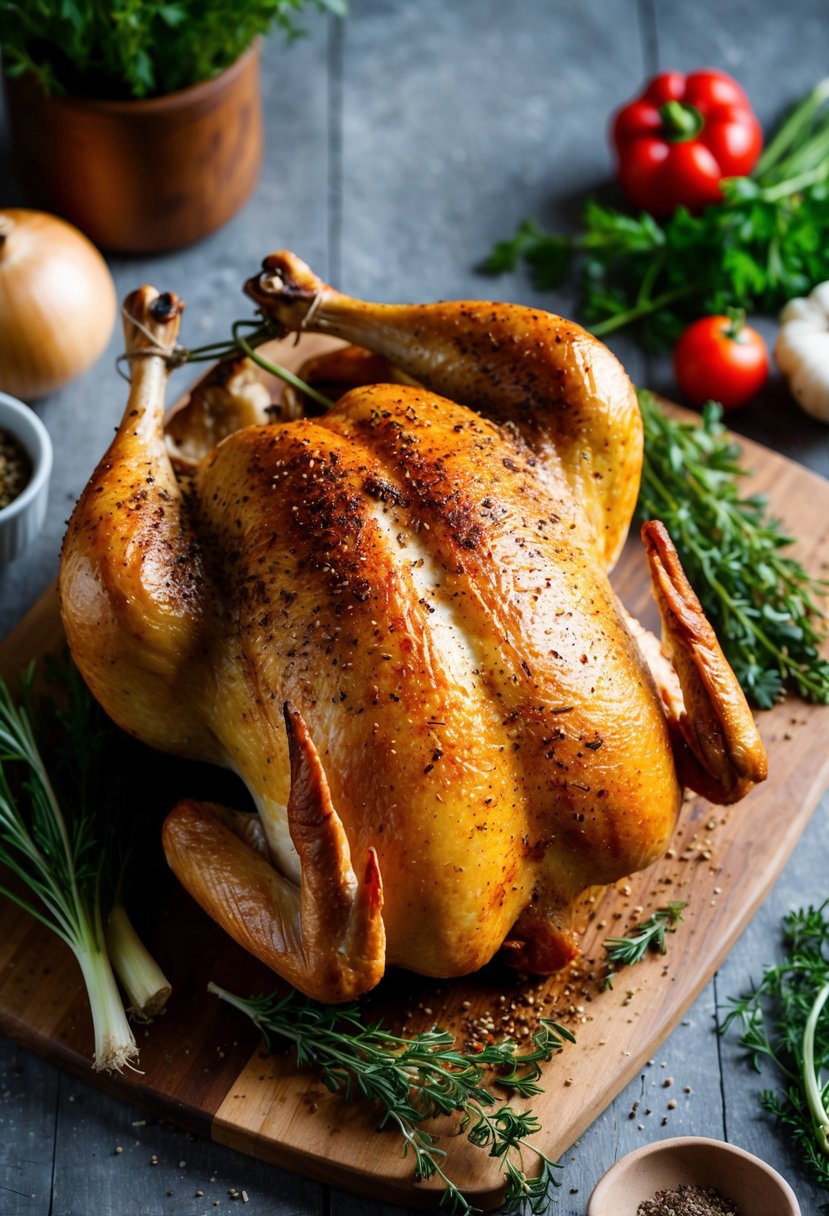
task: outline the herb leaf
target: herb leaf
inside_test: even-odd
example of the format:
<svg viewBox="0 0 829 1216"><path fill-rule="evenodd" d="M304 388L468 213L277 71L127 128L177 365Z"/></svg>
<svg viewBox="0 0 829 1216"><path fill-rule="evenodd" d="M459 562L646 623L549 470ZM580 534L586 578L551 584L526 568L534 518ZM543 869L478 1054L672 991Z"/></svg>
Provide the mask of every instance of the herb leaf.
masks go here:
<svg viewBox="0 0 829 1216"><path fill-rule="evenodd" d="M608 967L604 981L604 987L612 988L613 975L622 967L640 962L650 950L664 955L667 951L666 933L675 931L677 926L682 920L682 912L686 906L685 901L671 901L666 907L658 909L645 921L639 924L631 934L626 937L605 939L604 946L607 953Z"/></svg>
<svg viewBox="0 0 829 1216"><path fill-rule="evenodd" d="M472 1053L457 1048L451 1033L436 1027L409 1037L388 1032L379 1022L365 1023L358 1005L326 1006L295 992L245 999L234 995L211 983L208 989L253 1019L270 1047L283 1038L294 1043L298 1066L315 1065L320 1068L324 1085L348 1101L361 1098L377 1102L383 1110L381 1126L394 1125L403 1139L403 1155L413 1154L415 1177L419 1180L438 1176L446 1187L440 1204L452 1212L464 1214L474 1210L443 1169L444 1150L423 1122L436 1116L461 1112L460 1128L472 1144L502 1161L506 1182L507 1211L516 1211L525 1204L538 1216L546 1212L549 1187L558 1184L555 1171L561 1168L527 1139L542 1129L533 1112L499 1104L485 1083L487 1070L494 1070L493 1082L523 1097L539 1092L540 1065L562 1050L563 1041L575 1042L572 1032L548 1019L541 1019L529 1050L522 1050L509 1038ZM521 1162L522 1149L530 1152L541 1162L540 1174L528 1177Z"/></svg>
<svg viewBox="0 0 829 1216"><path fill-rule="evenodd" d="M824 81L796 106L770 143L754 177L733 178L722 181L723 202L694 215L681 207L662 224L645 212L635 215L588 199L584 205L581 231L571 237L548 233L535 221L524 219L512 239L498 243L482 269L493 273L514 269L520 260L526 263L535 286L541 290L559 287L574 268L580 274L583 321L599 337L635 324L646 347L670 346L689 322L706 314L724 314L729 307L770 313L829 277L829 82Z"/></svg>
<svg viewBox="0 0 829 1216"><path fill-rule="evenodd" d="M23 678L23 704L16 706L4 681L0 680L0 860L38 901L34 904L14 886L0 885L0 894L6 895L56 933L73 952L82 971L89 996L95 1032L95 1069L120 1069L137 1057L137 1048L120 999L106 950L99 884L105 870L106 850L100 849L94 835L95 823L82 805L76 808L76 814L65 814L43 760L33 728L32 700L33 664Z"/></svg>
<svg viewBox="0 0 829 1216"><path fill-rule="evenodd" d="M162 1011L171 987L137 936L121 903L121 881L130 843L114 825L112 806L124 808L126 793L122 777L123 746L134 746L103 714L70 658L46 657L43 669L45 684L57 694L34 697L34 663L23 673L20 703L16 705L5 682L0 679L0 860L17 882L0 873L0 891L58 935L75 954L85 979L95 1033L95 1068L115 1070L131 1063L138 1051L113 977L113 967L125 988L133 1015L148 1017ZM123 814L118 823L133 822L132 816Z"/></svg>
<svg viewBox="0 0 829 1216"><path fill-rule="evenodd" d="M742 495L741 482L747 473L739 462L740 450L723 427L721 406L706 404L700 422L680 422L663 413L652 394L643 390L638 394L645 430L645 457L637 512L640 519L661 519L672 537L685 570L747 697L759 708L770 708L790 683L805 700L829 704L829 663L819 655L827 631L823 605L828 584L809 575L800 563L783 552L791 542L778 521L769 515L766 501L758 495Z"/></svg>
<svg viewBox="0 0 829 1216"><path fill-rule="evenodd" d="M197 0L114 0L106 5L97 0L2 0L3 70L12 77L32 73L48 93L67 93L86 98L140 98L167 94L212 77L237 60L259 36L276 27L290 40L303 33L295 17L308 4L342 18L347 15L347 0Z"/></svg>
<svg viewBox="0 0 829 1216"><path fill-rule="evenodd" d="M778 1072L785 1088L764 1090L760 1096L761 1106L787 1129L817 1182L829 1195L829 1080L821 1079L829 1068L829 1020L823 1011L829 995L829 900L817 908L811 906L790 912L783 921L785 956L781 963L765 967L761 981L746 994L728 999L728 1012L719 1030L724 1035L736 1023L741 1029L740 1042L752 1067L758 1072L769 1062Z"/></svg>

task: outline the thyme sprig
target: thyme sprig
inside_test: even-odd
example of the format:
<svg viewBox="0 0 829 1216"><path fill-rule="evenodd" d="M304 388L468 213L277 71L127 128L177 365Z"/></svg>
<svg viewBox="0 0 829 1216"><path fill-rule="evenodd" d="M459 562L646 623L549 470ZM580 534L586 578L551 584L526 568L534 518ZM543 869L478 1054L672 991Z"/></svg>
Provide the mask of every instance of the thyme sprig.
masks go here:
<svg viewBox="0 0 829 1216"><path fill-rule="evenodd" d="M769 708L782 697L785 684L789 682L806 701L829 703L829 663L819 654L826 635L825 595L828 583L810 576L799 562L783 552L793 541L770 514L763 496L742 494L741 484L747 474L740 462L740 449L723 427L721 407L708 403L699 422L680 422L664 413L650 392L638 392L645 431L645 457L637 513L641 519L659 518L670 532L688 576L746 695L758 708Z"/></svg>
<svg viewBox="0 0 829 1216"><path fill-rule="evenodd" d="M741 1030L740 1042L753 1069L759 1073L764 1062L771 1063L778 1073L784 1088L763 1090L759 1098L764 1109L787 1129L820 1187L829 1194L829 1020L823 1012L829 996L829 900L817 907L810 906L792 911L783 919L784 961L765 967L761 981L748 992L728 999L729 1010L719 1031L725 1035L736 1022Z"/></svg>
<svg viewBox="0 0 829 1216"><path fill-rule="evenodd" d="M299 1067L317 1065L327 1088L347 1101L362 1099L376 1102L383 1110L380 1126L394 1125L403 1139L403 1156L412 1155L416 1180L438 1177L445 1185L441 1205L462 1216L475 1210L444 1169L445 1154L436 1134L423 1126L427 1120L460 1112L460 1128L470 1142L501 1162L506 1182L505 1202L510 1212L527 1205L533 1214L544 1214L550 1187L559 1184L555 1173L560 1167L528 1140L542 1129L533 1112L500 1103L485 1082L490 1071L496 1084L523 1098L540 1092L541 1067L562 1049L563 1041L575 1042L572 1032L548 1019L541 1019L528 1051L509 1038L471 1053L458 1048L451 1033L437 1026L410 1036L390 1032L377 1021L366 1023L358 1005L324 1006L292 990L287 996L237 997L211 982L208 989L252 1019L271 1048L281 1039L293 1042ZM531 1178L523 1168L522 1153L531 1152L540 1164L540 1172Z"/></svg>
<svg viewBox="0 0 829 1216"><path fill-rule="evenodd" d="M683 919L682 912L686 906L686 901L670 901L666 907L657 909L648 919L638 925L629 936L605 939L604 945L607 955L608 968L604 980L604 987L612 988L613 977L620 968L638 963L651 951L664 955L667 951L666 934L675 932L678 925Z"/></svg>

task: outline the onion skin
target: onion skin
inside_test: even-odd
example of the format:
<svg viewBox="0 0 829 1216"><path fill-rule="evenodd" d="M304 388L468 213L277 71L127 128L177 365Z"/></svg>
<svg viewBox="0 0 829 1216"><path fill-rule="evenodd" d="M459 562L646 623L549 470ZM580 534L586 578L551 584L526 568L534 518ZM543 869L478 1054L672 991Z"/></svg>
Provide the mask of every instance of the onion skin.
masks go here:
<svg viewBox="0 0 829 1216"><path fill-rule="evenodd" d="M44 212L12 208L0 210L0 389L25 400L43 397L82 373L101 355L111 335L116 315L115 288L106 262L89 240L70 224Z"/></svg>

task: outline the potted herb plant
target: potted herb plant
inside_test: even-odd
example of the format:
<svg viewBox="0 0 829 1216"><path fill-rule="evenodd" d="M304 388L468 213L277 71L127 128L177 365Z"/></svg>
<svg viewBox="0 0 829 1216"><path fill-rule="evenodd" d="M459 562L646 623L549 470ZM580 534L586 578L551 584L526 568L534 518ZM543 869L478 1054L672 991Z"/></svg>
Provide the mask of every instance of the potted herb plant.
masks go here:
<svg viewBox="0 0 829 1216"><path fill-rule="evenodd" d="M262 154L262 126L257 38L276 27L290 39L298 34L295 14L308 4L343 17L346 0L70 0L1 0L0 34L13 153L17 171L34 204L62 214L104 248L129 252L160 251L191 243L219 227L241 207L257 183Z"/></svg>

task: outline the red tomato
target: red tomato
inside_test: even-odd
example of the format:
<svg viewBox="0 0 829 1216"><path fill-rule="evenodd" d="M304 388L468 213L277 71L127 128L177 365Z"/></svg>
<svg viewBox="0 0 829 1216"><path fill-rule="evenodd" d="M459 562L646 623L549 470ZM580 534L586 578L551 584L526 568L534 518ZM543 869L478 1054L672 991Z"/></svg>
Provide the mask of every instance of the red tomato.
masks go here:
<svg viewBox="0 0 829 1216"><path fill-rule="evenodd" d="M748 175L762 151L762 131L744 92L730 76L712 69L703 69L686 76L676 72L663 72L650 80L639 97L620 109L613 120L612 137L617 153L619 182L631 203L658 216L668 216L681 204L695 212L722 199L719 183L723 177Z"/></svg>
<svg viewBox="0 0 829 1216"><path fill-rule="evenodd" d="M674 365L677 382L689 403L699 406L712 399L720 402L726 410L738 409L754 397L766 382L768 375L768 357L765 343L761 335L737 319L727 316L708 316L695 321L681 335L674 349Z"/></svg>

